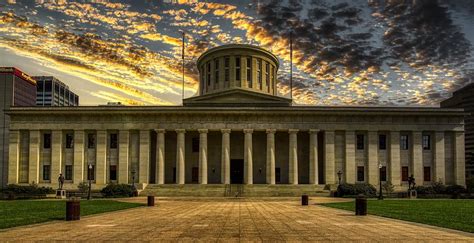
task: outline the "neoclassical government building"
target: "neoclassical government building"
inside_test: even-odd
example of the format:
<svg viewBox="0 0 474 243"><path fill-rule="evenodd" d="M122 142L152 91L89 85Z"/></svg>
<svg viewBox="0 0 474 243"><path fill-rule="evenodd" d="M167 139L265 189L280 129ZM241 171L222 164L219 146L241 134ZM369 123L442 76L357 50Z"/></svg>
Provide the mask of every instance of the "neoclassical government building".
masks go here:
<svg viewBox="0 0 474 243"><path fill-rule="evenodd" d="M465 185L464 132L464 111L460 109L411 107L303 106L294 105L290 99L278 96L276 79L279 63L278 58L268 51L255 46L234 44L217 47L204 52L197 62L200 84L198 95L185 99L181 106L104 106L54 107L13 107L7 113L11 116L9 147L8 182L12 184L37 183L41 185L56 186L59 172L66 177L66 188L76 188L77 184L91 179L97 189L109 183L136 183L141 188L162 188L173 185L197 185L201 188L232 184L249 186L277 184L272 189L304 186L316 188L341 182L378 184L380 180L390 182L398 189L406 187L409 175L413 175L418 185L440 181L446 184Z"/></svg>

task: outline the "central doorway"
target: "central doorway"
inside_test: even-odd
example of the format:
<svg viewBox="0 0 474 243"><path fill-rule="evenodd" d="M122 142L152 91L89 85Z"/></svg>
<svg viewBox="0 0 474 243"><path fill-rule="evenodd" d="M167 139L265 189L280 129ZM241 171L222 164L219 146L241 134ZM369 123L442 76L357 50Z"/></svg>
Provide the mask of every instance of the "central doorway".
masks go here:
<svg viewBox="0 0 474 243"><path fill-rule="evenodd" d="M243 184L244 172L244 160L242 159L232 159L231 162L231 176L231 184Z"/></svg>

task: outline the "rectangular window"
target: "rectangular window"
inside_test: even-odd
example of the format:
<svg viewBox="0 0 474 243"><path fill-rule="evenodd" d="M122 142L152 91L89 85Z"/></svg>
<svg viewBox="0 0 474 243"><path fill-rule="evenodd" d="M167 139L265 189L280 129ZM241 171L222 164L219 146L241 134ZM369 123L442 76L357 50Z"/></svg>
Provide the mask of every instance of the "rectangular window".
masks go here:
<svg viewBox="0 0 474 243"><path fill-rule="evenodd" d="M43 165L43 180L45 181L49 181L50 179L50 174L51 172L50 167L51 169L50 165Z"/></svg>
<svg viewBox="0 0 474 243"><path fill-rule="evenodd" d="M72 180L73 170L73 166L71 165L66 165L65 168L65 180Z"/></svg>
<svg viewBox="0 0 474 243"><path fill-rule="evenodd" d="M265 77L267 89L267 92L270 92L270 86L269 79L270 81L269 72L269 66L270 66L268 62L267 62L265 66Z"/></svg>
<svg viewBox="0 0 474 243"><path fill-rule="evenodd" d="M96 135L92 133L89 133L88 136L88 145L87 145L89 149L95 149L96 143Z"/></svg>
<svg viewBox="0 0 474 243"><path fill-rule="evenodd" d="M215 79L215 84L217 84L219 80L219 60L217 59L215 59L215 74L214 81Z"/></svg>
<svg viewBox="0 0 474 243"><path fill-rule="evenodd" d="M44 88L43 87L43 81L37 81L37 92L39 93L43 92Z"/></svg>
<svg viewBox="0 0 474 243"><path fill-rule="evenodd" d="M364 170L364 166L358 166L357 169L357 181L362 182L363 182L365 177L364 172L365 172Z"/></svg>
<svg viewBox="0 0 474 243"><path fill-rule="evenodd" d="M423 135L422 138L422 142L423 150L430 150L431 148L431 144L430 135Z"/></svg>
<svg viewBox="0 0 474 243"><path fill-rule="evenodd" d="M73 134L67 133L66 136L66 148L71 149L69 148L73 148L74 142L74 138Z"/></svg>
<svg viewBox="0 0 474 243"><path fill-rule="evenodd" d="M115 165L110 165L109 169L110 171L110 180L113 181L117 180L117 166Z"/></svg>
<svg viewBox="0 0 474 243"><path fill-rule="evenodd" d="M47 133L43 134L43 148L46 149L50 149L51 147L51 135L50 133Z"/></svg>
<svg viewBox="0 0 474 243"><path fill-rule="evenodd" d="M192 167L192 178L191 178L193 183L198 183L199 181L199 167Z"/></svg>
<svg viewBox="0 0 474 243"><path fill-rule="evenodd" d="M241 61L240 57L236 57L235 59L236 65L235 63L236 67L236 75L235 79L236 81L240 81L241 79Z"/></svg>
<svg viewBox="0 0 474 243"><path fill-rule="evenodd" d="M408 135L401 135L400 140L400 149L403 150L408 150L409 148Z"/></svg>
<svg viewBox="0 0 474 243"><path fill-rule="evenodd" d="M356 139L357 139L356 143L357 141L357 150L364 150L364 135L362 134L357 134Z"/></svg>
<svg viewBox="0 0 474 243"><path fill-rule="evenodd" d="M379 137L379 150L386 150L386 147L387 143L386 145L387 140L386 135L382 134L380 134Z"/></svg>
<svg viewBox="0 0 474 243"><path fill-rule="evenodd" d="M192 138L192 152L197 153L195 152L199 152L199 146L200 140L199 142L199 137L196 137Z"/></svg>
<svg viewBox="0 0 474 243"><path fill-rule="evenodd" d="M204 66L201 66L201 94L204 94L205 88L205 75L204 70L205 72Z"/></svg>
<svg viewBox="0 0 474 243"><path fill-rule="evenodd" d="M387 181L387 168L386 166L382 166L382 168L380 168L380 173L381 181Z"/></svg>
<svg viewBox="0 0 474 243"><path fill-rule="evenodd" d="M257 78L260 91L261 89L262 91L262 61L261 59L257 59Z"/></svg>
<svg viewBox="0 0 474 243"><path fill-rule="evenodd" d="M90 180L95 180L95 165L87 165L88 172L87 175L87 179Z"/></svg>
<svg viewBox="0 0 474 243"><path fill-rule="evenodd" d="M247 59L246 68L247 82L247 86L250 88L252 88L253 85L252 80L252 60L249 56Z"/></svg>
<svg viewBox="0 0 474 243"><path fill-rule="evenodd" d="M403 166L402 169L402 181L408 181L408 176L409 178L408 174L409 174L408 166Z"/></svg>
<svg viewBox="0 0 474 243"><path fill-rule="evenodd" d="M118 134L114 133L110 134L110 148L113 149L117 149L118 147Z"/></svg>
<svg viewBox="0 0 474 243"><path fill-rule="evenodd" d="M224 80L227 84L228 83L230 79L230 59L229 57L225 57L224 60L224 69L225 67Z"/></svg>
<svg viewBox="0 0 474 243"><path fill-rule="evenodd" d="M176 167L173 167L173 181L171 182L176 183Z"/></svg>
<svg viewBox="0 0 474 243"><path fill-rule="evenodd" d="M424 167L424 181L431 181L431 167L427 166L429 167Z"/></svg>
<svg viewBox="0 0 474 243"><path fill-rule="evenodd" d="M45 81L45 92L52 92L52 82L50 81Z"/></svg>
<svg viewBox="0 0 474 243"><path fill-rule="evenodd" d="M211 82L211 64L209 61L207 64L207 86L210 86Z"/></svg>

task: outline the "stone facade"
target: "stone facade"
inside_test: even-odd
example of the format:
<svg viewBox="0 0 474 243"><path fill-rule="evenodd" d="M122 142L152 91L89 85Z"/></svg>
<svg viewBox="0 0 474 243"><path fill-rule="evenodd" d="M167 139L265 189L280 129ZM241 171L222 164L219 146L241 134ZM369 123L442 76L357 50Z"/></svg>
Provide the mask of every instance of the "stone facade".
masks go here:
<svg viewBox="0 0 474 243"><path fill-rule="evenodd" d="M341 174L340 182L378 184L380 179L391 182L399 190L407 185L407 177L413 173L418 184L427 184L440 180L448 184L464 185L464 113L462 109L391 107L329 107L291 106L291 100L266 92L253 88L228 87L184 100L184 106L153 106L131 107L120 106L11 108L8 112L11 118L9 146L10 150L8 182L14 184L33 183L56 185L59 172L66 175L66 187L75 188L80 182L92 179L95 187L100 188L110 182L125 183L138 183L141 188L151 184L261 184L314 185L337 184ZM246 53L270 57L268 53L253 47L232 45L207 52L199 59L205 63L209 54L226 57L230 50L237 56L240 47L242 55ZM269 57L276 70L278 62Z"/></svg>

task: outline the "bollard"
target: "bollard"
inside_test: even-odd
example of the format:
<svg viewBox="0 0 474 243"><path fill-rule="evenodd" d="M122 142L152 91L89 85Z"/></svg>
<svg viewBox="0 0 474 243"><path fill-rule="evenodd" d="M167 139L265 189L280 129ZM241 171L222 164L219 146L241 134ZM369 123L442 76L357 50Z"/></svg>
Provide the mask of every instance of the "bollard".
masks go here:
<svg viewBox="0 0 474 243"><path fill-rule="evenodd" d="M155 206L155 197L151 195L150 194L147 198L147 204L150 208L151 207Z"/></svg>
<svg viewBox="0 0 474 243"><path fill-rule="evenodd" d="M355 203L355 214L361 216L367 215L367 199L365 196L361 195L360 195L356 198Z"/></svg>
<svg viewBox="0 0 474 243"><path fill-rule="evenodd" d="M308 204L309 199L308 195L302 195L302 204L303 206L307 206Z"/></svg>
<svg viewBox="0 0 474 243"><path fill-rule="evenodd" d="M73 198L73 199L66 201L66 221L79 220L80 220L80 200Z"/></svg>

